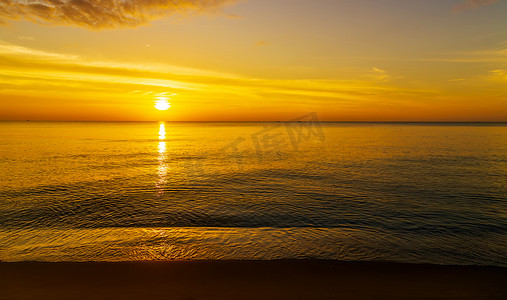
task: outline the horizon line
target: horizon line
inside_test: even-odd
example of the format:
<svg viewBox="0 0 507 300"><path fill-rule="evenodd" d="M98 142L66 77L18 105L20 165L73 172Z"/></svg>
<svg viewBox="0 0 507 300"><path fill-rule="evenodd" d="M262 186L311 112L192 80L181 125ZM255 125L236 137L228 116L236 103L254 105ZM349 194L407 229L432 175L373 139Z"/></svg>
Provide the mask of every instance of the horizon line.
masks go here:
<svg viewBox="0 0 507 300"><path fill-rule="evenodd" d="M506 123L507 125L507 121L340 121L318 120L313 120L309 121L305 120L278 120L274 121L258 120L188 120L184 121L180 120L120 120L30 120L0 120L0 122L141 122L152 123L157 122L180 123L295 123L299 122L332 123Z"/></svg>

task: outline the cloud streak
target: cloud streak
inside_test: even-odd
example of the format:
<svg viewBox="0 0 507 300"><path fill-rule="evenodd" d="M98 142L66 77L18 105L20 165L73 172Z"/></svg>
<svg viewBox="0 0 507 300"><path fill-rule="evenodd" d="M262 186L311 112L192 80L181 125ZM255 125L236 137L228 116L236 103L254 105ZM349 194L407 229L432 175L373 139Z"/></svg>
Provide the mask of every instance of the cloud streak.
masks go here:
<svg viewBox="0 0 507 300"><path fill-rule="evenodd" d="M8 20L24 19L35 22L60 25L73 25L93 29L98 29L122 27L133 27L148 23L153 20L166 17L179 17L215 11L227 4L236 2L236 0L0 0L0 23L4 23Z"/></svg>
<svg viewBox="0 0 507 300"><path fill-rule="evenodd" d="M454 6L452 10L453 13L458 13L465 10L473 9L477 8L481 6L485 6L493 4L498 2L501 0L466 0Z"/></svg>
<svg viewBox="0 0 507 300"><path fill-rule="evenodd" d="M357 80L279 80L243 77L238 75L162 65L131 64L118 62L94 61L78 56L46 52L15 45L0 42L0 86L13 88L9 91L15 94L23 93L38 94L39 90L30 90L39 87L48 90L48 84L55 87L58 93L68 90L71 95L75 95L77 85L81 94L87 90L93 91L100 89L103 98L122 97L133 90L148 92L161 92L169 90L181 94L186 93L199 94L198 98L202 101L203 97L225 98L230 97L235 99L239 96L256 98L266 95L276 95L284 99L316 98L331 101L338 99L346 99L350 101L378 96L417 95L428 91L420 91L391 86L379 85L373 82Z"/></svg>
<svg viewBox="0 0 507 300"><path fill-rule="evenodd" d="M460 85L458 93L437 89L428 90L419 84L415 86L398 81L385 82L363 77L336 79L275 79L250 77L204 70L184 68L161 64L126 63L117 61L97 60L81 56L43 51L0 41L0 119L73 120L157 120L152 104L155 98L165 94L179 94L171 100L174 120L270 120L284 118L302 111L320 111L324 119L335 120L405 120L409 119L434 120L435 109L445 115L463 108L463 102L473 109L482 109L476 104L477 92L464 97L470 90L463 91ZM505 91L505 70L490 71L490 76L474 83L487 84L488 90L495 90L493 95L480 95L481 99L491 100L491 107L489 118L505 119L505 99L496 95ZM377 68L369 72L383 77L387 72ZM406 114L415 111L413 115Z"/></svg>

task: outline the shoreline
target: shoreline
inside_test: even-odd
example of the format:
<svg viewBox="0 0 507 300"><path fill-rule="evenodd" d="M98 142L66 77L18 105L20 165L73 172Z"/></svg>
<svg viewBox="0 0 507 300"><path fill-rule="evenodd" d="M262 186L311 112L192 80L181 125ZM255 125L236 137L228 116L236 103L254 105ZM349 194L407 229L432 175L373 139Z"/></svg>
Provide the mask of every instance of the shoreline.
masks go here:
<svg viewBox="0 0 507 300"><path fill-rule="evenodd" d="M507 295L507 268L490 266L469 266L413 264L386 262L353 262L326 260L303 259L299 260L193 260L126 262L0 262L0 299L270 299L442 299L505 299Z"/></svg>

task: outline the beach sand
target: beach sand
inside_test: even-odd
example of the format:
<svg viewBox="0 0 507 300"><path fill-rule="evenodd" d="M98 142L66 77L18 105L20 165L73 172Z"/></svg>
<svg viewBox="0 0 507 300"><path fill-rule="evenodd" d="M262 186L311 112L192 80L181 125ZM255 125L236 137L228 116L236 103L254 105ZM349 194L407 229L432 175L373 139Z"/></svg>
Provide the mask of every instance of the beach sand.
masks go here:
<svg viewBox="0 0 507 300"><path fill-rule="evenodd" d="M268 299L430 299L434 298L449 299L507 299L507 268L470 266L447 266L388 263L344 262L320 260L282 260L278 261L190 261L97 263L40 263L36 262L0 263L0 299Z"/></svg>

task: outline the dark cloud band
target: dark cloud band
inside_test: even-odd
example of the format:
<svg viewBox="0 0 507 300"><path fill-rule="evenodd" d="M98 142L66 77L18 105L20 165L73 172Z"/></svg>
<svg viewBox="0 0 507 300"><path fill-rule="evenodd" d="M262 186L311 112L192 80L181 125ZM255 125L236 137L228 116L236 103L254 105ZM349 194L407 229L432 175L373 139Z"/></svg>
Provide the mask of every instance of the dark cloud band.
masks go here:
<svg viewBox="0 0 507 300"><path fill-rule="evenodd" d="M95 29L121 27L131 27L147 23L155 19L170 16L180 16L211 11L219 8L226 4L234 2L236 0L0 0L0 22L4 22L9 19L24 19L36 22L43 22L53 24L60 24L75 25Z"/></svg>

